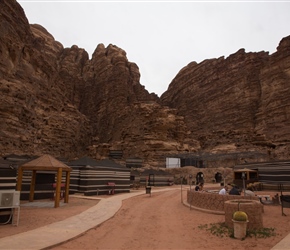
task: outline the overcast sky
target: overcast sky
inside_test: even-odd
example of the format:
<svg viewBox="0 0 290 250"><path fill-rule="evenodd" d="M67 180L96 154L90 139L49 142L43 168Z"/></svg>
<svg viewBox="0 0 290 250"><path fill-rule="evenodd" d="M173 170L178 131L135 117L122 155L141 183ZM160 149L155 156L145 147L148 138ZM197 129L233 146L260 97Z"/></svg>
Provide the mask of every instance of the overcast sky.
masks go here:
<svg viewBox="0 0 290 250"><path fill-rule="evenodd" d="M201 62L206 59L228 56L243 48L248 52L267 51L271 54L275 52L280 40L290 34L290 1L143 1L84 1L38 0L39 1L18 0L31 24L37 23L41 25L59 41L65 47L77 46L86 50L91 56L98 44L102 43L106 46L113 44L126 51L128 60L137 64L141 75L140 83L150 92L154 92L159 96L167 90L169 84L181 69L192 61Z"/></svg>

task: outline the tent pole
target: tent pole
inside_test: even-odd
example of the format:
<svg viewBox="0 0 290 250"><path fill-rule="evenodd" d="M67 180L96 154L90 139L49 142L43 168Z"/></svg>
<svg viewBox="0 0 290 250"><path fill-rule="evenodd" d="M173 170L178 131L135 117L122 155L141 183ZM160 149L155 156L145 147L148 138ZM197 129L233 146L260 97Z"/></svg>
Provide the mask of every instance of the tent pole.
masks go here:
<svg viewBox="0 0 290 250"><path fill-rule="evenodd" d="M33 170L32 173L31 183L30 187L29 202L33 202L34 198L35 183L36 181L36 170Z"/></svg>
<svg viewBox="0 0 290 250"><path fill-rule="evenodd" d="M68 203L69 197L69 192L70 176L70 171L67 171L66 174L66 180L65 189L65 193L64 202L67 203Z"/></svg>
<svg viewBox="0 0 290 250"><path fill-rule="evenodd" d="M17 177L17 184L16 189L17 191L21 191L22 186L23 172L23 171L22 167L19 167Z"/></svg>
<svg viewBox="0 0 290 250"><path fill-rule="evenodd" d="M56 191L55 202L55 206L54 206L55 208L59 207L60 199L61 186L62 174L62 168L59 168L57 172L57 176Z"/></svg>

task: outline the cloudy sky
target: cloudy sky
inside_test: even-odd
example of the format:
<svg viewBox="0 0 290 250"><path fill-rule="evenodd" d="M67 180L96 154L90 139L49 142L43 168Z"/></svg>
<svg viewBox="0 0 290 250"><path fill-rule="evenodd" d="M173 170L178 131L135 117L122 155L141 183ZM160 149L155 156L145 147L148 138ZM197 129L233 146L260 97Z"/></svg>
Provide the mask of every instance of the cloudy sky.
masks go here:
<svg viewBox="0 0 290 250"><path fill-rule="evenodd" d="M271 54L275 52L280 40L290 34L290 1L143 1L139 0L131 1L111 1L41 0L17 0L24 10L29 22L39 24L46 28L65 48L75 45L86 50L91 56L98 44L102 43L106 46L113 44L126 51L128 60L137 64L141 75L140 83L150 92L155 92L159 96L166 91L171 81L181 69L192 61L201 62L206 59L228 56L243 48L248 52L267 51Z"/></svg>

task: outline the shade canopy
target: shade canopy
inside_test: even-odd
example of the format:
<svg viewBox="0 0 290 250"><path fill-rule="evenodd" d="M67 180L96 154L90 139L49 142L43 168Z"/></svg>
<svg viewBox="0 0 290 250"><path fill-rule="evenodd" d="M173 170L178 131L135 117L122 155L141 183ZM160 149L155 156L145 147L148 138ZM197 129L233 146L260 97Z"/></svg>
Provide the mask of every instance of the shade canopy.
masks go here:
<svg viewBox="0 0 290 250"><path fill-rule="evenodd" d="M99 161L96 163L96 166L101 167L99 166L103 167L107 167L116 168L125 169L129 171L130 171L129 169L124 166L113 161L108 159L104 159Z"/></svg>
<svg viewBox="0 0 290 250"><path fill-rule="evenodd" d="M65 193L64 203L68 203L69 188L70 176L71 168L65 164L59 161L53 157L47 154L45 154L40 157L33 160L25 163L18 168L18 175L17 186L16 190L21 191L22 181L23 175L23 171L33 171L31 182L30 190L29 201L32 202L34 198L34 194L36 175L36 171L53 171L57 173L56 192L55 203L55 207L59 207L61 189L62 173L63 171L66 172Z"/></svg>
<svg viewBox="0 0 290 250"><path fill-rule="evenodd" d="M257 172L257 170L245 168L242 169L234 170L234 172Z"/></svg>
<svg viewBox="0 0 290 250"><path fill-rule="evenodd" d="M19 167L27 170L42 170L57 171L60 167L62 170L63 171L71 171L71 168L62 162L59 161L50 155L46 154L43 155L35 159L25 163Z"/></svg>

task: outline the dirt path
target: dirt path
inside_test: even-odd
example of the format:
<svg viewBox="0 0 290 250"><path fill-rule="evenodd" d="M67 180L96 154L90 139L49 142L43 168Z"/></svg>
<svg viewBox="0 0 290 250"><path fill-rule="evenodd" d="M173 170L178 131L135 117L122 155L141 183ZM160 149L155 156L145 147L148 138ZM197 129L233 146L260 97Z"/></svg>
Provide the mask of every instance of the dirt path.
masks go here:
<svg viewBox="0 0 290 250"><path fill-rule="evenodd" d="M237 250L244 249L257 249L265 250L270 249L290 232L290 216L284 217L281 216L281 207L273 206L265 206L265 212L263 215L264 227L269 227L276 228L276 235L266 239L248 237L243 241L227 237L216 236L204 229L200 229L201 225L224 222L224 215L217 215L205 213L190 209L181 203L181 196L179 190L174 190L165 192L153 193L151 197L147 194L141 195L124 201L122 207L114 217L101 225L88 231L84 235L58 246L51 248L56 250L71 249L126 249L128 250L143 249L233 249ZM183 197L187 196L184 190Z"/></svg>

